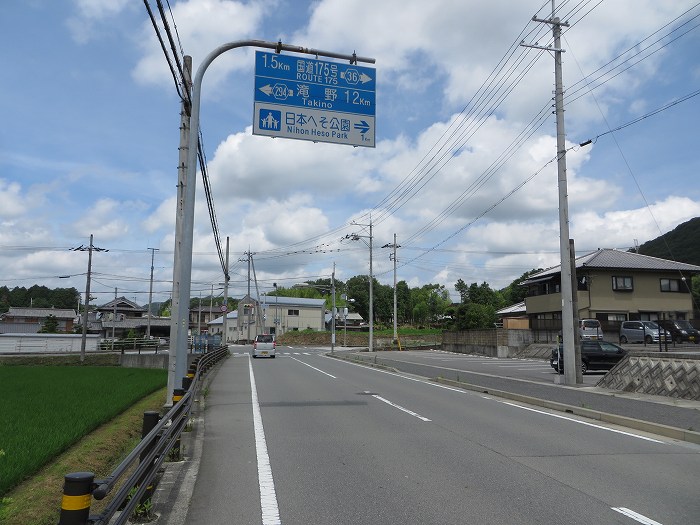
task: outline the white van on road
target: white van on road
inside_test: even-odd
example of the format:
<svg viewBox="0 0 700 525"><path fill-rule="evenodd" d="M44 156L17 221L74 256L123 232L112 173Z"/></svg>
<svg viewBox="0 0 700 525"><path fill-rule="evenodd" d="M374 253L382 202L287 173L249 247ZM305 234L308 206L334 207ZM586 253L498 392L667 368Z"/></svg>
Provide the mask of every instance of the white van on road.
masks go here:
<svg viewBox="0 0 700 525"><path fill-rule="evenodd" d="M255 358L261 356L275 358L276 343L274 335L269 334L259 334L254 338L252 357Z"/></svg>
<svg viewBox="0 0 700 525"><path fill-rule="evenodd" d="M603 340L603 331L600 322L596 319L579 319L579 337L581 341L586 340Z"/></svg>

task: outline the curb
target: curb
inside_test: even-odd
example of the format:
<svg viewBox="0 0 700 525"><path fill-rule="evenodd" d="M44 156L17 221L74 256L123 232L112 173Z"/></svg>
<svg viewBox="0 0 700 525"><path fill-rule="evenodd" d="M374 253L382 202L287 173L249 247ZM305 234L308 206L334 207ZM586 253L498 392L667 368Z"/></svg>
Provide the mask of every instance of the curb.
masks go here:
<svg viewBox="0 0 700 525"><path fill-rule="evenodd" d="M696 444L700 444L700 432L692 431L618 415L566 404L489 388L437 377L430 380L463 389L496 396L537 406L580 416L599 421L618 425L637 430L657 434L669 438Z"/></svg>

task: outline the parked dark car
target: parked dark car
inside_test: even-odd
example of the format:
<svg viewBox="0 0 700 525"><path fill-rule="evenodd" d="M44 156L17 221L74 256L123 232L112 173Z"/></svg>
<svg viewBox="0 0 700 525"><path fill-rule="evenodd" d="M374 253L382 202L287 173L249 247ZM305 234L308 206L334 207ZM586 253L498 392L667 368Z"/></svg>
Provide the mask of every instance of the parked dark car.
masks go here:
<svg viewBox="0 0 700 525"><path fill-rule="evenodd" d="M696 344L700 343L700 332L691 325L689 321L685 320L661 320L656 322L670 333L672 340L679 344L685 342L692 342Z"/></svg>
<svg viewBox="0 0 700 525"><path fill-rule="evenodd" d="M614 367L627 353L625 349L613 343L598 340L600 341L585 341L581 342L581 367L584 374L590 370L608 370ZM563 346L553 347L550 359L550 364L554 370L563 373Z"/></svg>

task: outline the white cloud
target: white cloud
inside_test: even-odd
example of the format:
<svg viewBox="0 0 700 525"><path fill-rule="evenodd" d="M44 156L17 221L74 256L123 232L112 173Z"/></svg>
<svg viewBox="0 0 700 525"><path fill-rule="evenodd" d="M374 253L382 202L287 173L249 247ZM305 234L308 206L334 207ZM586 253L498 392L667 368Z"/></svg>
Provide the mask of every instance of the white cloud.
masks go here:
<svg viewBox="0 0 700 525"><path fill-rule="evenodd" d="M133 4L132 0L74 0L76 14L67 19L66 24L75 40L79 43L85 43L99 35L97 28L101 23L108 19L113 18L120 14L124 9Z"/></svg>
<svg viewBox="0 0 700 525"><path fill-rule="evenodd" d="M253 39L258 32L265 13L276 4L275 0L252 2L245 2L226 0L185 0L172 5L173 18L177 21L178 35L187 54L193 57L193 77L203 59L212 51L225 43ZM149 22L142 27L144 37L142 45L144 56L140 59L133 72L134 79L139 83L172 86L173 80L152 26ZM209 95L229 72L235 69L250 69L250 48L237 52L230 52L217 59L207 71L206 80Z"/></svg>

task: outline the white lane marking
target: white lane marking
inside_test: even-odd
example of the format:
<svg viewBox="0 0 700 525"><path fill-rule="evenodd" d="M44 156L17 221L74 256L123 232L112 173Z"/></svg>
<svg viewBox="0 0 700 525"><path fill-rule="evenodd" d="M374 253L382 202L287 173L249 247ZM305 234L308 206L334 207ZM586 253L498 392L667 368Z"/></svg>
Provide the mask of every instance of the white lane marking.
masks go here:
<svg viewBox="0 0 700 525"><path fill-rule="evenodd" d="M306 363L294 357L291 358L291 359L311 368L334 379L338 379L334 376L313 366Z"/></svg>
<svg viewBox="0 0 700 525"><path fill-rule="evenodd" d="M251 389L253 418L256 449L262 518L262 525L281 525L281 521L279 515L279 510L269 457L267 450L262 418L259 405L252 363L252 359L249 359L249 372Z"/></svg>
<svg viewBox="0 0 700 525"><path fill-rule="evenodd" d="M387 404L400 410L421 420L425 422L430 422L431 420L403 407L392 402L376 394L371 396Z"/></svg>
<svg viewBox="0 0 700 525"><path fill-rule="evenodd" d="M635 520L645 525L662 525L662 524L645 516L644 516L624 507L614 507L611 509Z"/></svg>
<svg viewBox="0 0 700 525"><path fill-rule="evenodd" d="M556 418L562 419L587 426L636 438L660 444L666 444L662 441L661 441L627 432L622 431L591 423L575 419L565 416L551 413L535 409L522 406L511 402L501 401L504 404L525 410L534 412Z"/></svg>
<svg viewBox="0 0 700 525"><path fill-rule="evenodd" d="M467 394L468 392L463 389L448 386L421 379L410 377L392 372L366 366L341 359L342 360L334 360L350 365L373 371L390 375L400 378L424 384L429 386L448 390L462 394ZM322 356L328 359L335 359L324 355Z"/></svg>

